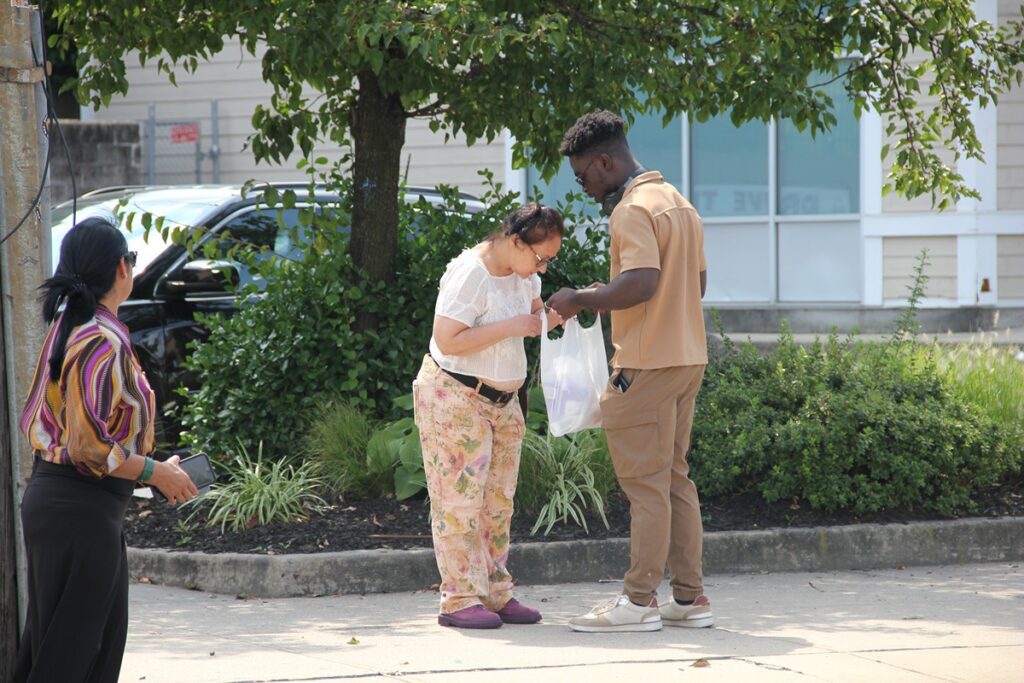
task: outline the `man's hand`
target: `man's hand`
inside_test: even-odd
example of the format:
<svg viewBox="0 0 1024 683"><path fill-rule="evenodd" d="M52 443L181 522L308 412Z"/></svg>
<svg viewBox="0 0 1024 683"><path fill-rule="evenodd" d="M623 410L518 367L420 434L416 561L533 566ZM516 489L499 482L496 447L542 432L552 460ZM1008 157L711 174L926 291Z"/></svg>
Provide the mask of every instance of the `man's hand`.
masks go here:
<svg viewBox="0 0 1024 683"><path fill-rule="evenodd" d="M553 309L564 319L568 319L577 315L584 308L578 303L579 295L579 290L568 288L562 288L548 299L547 306Z"/></svg>

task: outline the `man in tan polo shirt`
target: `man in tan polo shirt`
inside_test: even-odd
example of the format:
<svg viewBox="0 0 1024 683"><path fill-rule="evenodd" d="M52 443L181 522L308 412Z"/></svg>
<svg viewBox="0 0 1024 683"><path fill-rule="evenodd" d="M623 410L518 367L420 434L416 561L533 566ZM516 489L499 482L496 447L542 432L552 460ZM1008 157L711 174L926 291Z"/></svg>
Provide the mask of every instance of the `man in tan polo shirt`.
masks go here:
<svg viewBox="0 0 1024 683"><path fill-rule="evenodd" d="M694 207L656 171L646 171L633 156L625 136L623 119L608 111L597 111L582 116L566 133L560 146L583 189L610 215L611 257L609 284L580 290L562 288L547 303L566 319L583 309L612 311L613 372L601 399L602 418L615 471L631 506L631 557L622 594L569 621L570 628L579 631L653 631L665 626L710 627L714 619L702 585L702 523L696 487L689 478L687 460L695 403L707 362L706 338L701 301L707 284L702 222ZM672 595L659 609L656 592L668 564Z"/></svg>

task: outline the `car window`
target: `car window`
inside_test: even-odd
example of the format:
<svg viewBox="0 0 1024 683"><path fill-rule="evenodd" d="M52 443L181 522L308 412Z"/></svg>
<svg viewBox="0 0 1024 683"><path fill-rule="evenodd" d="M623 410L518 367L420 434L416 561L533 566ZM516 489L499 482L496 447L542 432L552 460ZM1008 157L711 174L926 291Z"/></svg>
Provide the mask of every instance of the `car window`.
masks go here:
<svg viewBox="0 0 1024 683"><path fill-rule="evenodd" d="M127 213L133 211L141 211L136 207L129 206L119 210L119 200L115 199L98 203L94 203L78 209L75 219L80 222L86 218L98 216L103 217L115 224L125 237L128 244L128 250L137 252L137 262L134 270L137 275L144 272L147 266L169 246L171 239L165 240L157 230L150 230L148 236L137 215L130 230L127 226ZM61 243L73 226L72 217L68 212L63 219L55 223L51 230L51 269L55 271L59 261ZM172 229L182 226L174 221L168 221L164 224Z"/></svg>
<svg viewBox="0 0 1024 683"><path fill-rule="evenodd" d="M299 221L300 208L277 209L263 208L254 208L232 217L217 230L217 253L226 256L241 245L244 250L252 250L258 263L279 256L292 259L301 256L301 246L292 242L292 233L302 234ZM239 270L240 287L254 282L260 290L265 288L265 278L254 272L249 266L234 259Z"/></svg>

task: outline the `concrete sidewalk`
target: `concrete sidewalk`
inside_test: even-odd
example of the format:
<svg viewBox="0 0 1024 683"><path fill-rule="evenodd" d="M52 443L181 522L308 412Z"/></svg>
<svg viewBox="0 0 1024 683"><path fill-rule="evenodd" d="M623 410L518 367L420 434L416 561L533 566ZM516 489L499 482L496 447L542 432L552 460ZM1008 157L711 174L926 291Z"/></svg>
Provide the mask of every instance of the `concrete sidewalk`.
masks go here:
<svg viewBox="0 0 1024 683"><path fill-rule="evenodd" d="M437 593L431 592L249 600L155 585L131 585L131 623L121 682L159 683L267 681L294 682L369 679L430 682L457 681L653 681L872 681L963 681L991 683L1024 681L1024 572L1018 562L888 570L708 576L706 587L717 617L716 628L699 630L669 628L646 634L583 634L569 631L565 620L620 590L619 582L521 586L517 596L545 612L543 624L477 632L443 628L436 625Z"/></svg>

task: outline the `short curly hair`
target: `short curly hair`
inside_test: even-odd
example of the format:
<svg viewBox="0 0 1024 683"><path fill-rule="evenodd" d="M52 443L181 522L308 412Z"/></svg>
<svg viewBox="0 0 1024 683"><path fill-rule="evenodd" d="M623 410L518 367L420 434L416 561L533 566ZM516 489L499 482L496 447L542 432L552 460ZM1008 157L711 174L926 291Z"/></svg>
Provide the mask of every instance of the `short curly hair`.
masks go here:
<svg viewBox="0 0 1024 683"><path fill-rule="evenodd" d="M600 110L582 115L565 134L559 149L560 154L567 156L575 156L588 151L597 147L612 147L627 146L625 134L625 123L623 119L610 111Z"/></svg>

